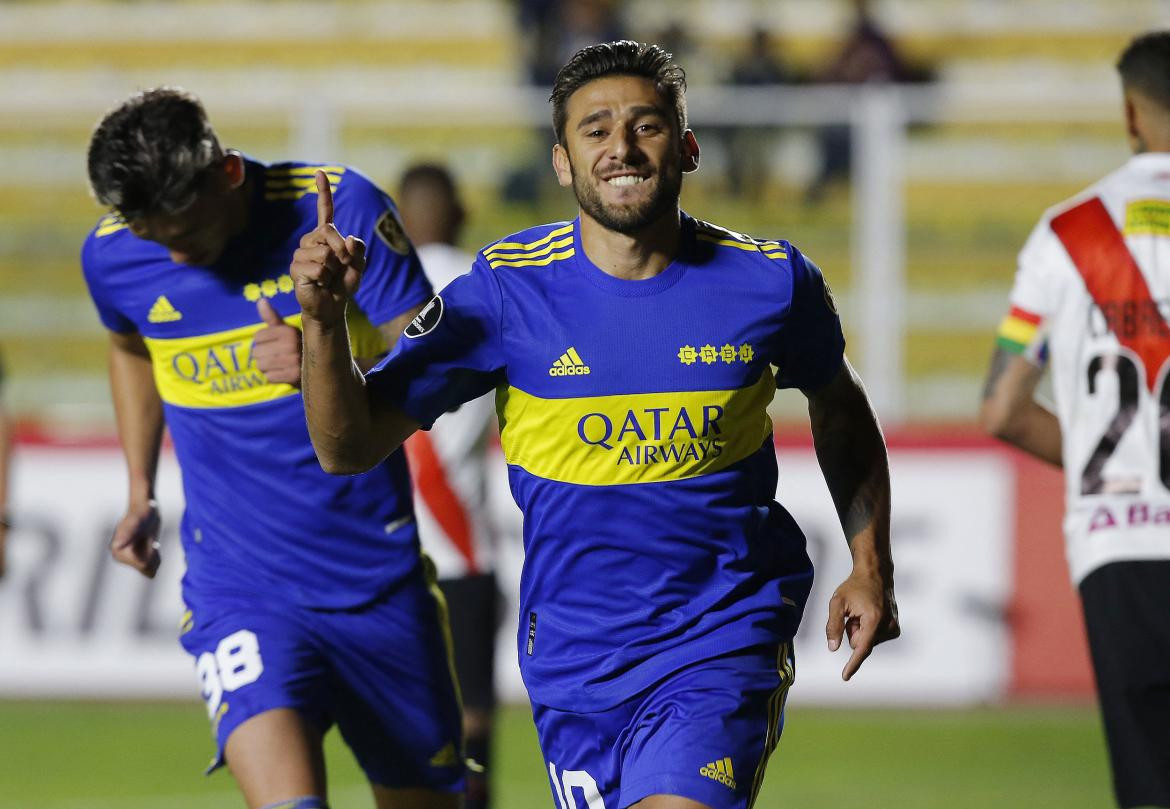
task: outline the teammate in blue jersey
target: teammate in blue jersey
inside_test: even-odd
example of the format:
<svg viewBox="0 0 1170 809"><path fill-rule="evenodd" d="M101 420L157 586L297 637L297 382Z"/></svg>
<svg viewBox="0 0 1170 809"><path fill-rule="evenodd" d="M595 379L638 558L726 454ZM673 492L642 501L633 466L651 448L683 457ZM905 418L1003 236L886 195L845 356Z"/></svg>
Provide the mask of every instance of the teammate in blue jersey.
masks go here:
<svg viewBox="0 0 1170 809"><path fill-rule="evenodd" d="M299 390L300 315L287 267L301 233L315 224L316 171L326 177L341 225L367 242L366 280L349 310L348 331L355 355L373 360L433 294L387 196L352 168L288 163L265 165L221 147L198 99L182 90L161 88L134 95L102 120L89 143L88 168L94 196L113 210L89 235L81 252L84 274L101 319L110 332L110 375L118 427L129 470L129 505L110 542L114 557L152 577L159 564L154 478L164 424L170 429L182 474L186 506L180 531L186 560L182 644L193 656L219 751L213 767L226 762L250 807L323 807L327 798L321 736L335 722L369 778L379 809L457 807L464 782L459 707L447 651L445 618L428 563L419 553L408 473L402 453L388 454L363 475L342 479L321 472L307 434Z"/></svg>
<svg viewBox="0 0 1170 809"><path fill-rule="evenodd" d="M461 403L495 388L512 493L526 516L518 652L557 808L740 809L753 805L779 734L794 664L791 646L813 578L804 538L789 513L775 501L777 470L768 406L777 386L801 389L808 399L815 447L855 562L829 603L828 646L835 651L844 635L853 649L842 675L849 680L876 644L899 634L889 544L889 480L884 440L860 381L844 357L842 331L829 289L816 266L787 241L761 241L696 220L678 210L682 175L698 168L699 145L686 124L683 73L659 47L625 41L583 48L561 71L553 88L554 166L560 184L572 187L581 206L579 219L524 230L482 249L469 273L450 284L411 322L393 353L364 378L353 363L344 325L348 302L361 294L364 248L331 222L327 185L319 174L319 226L303 238L291 270L304 321L304 397L312 440L325 470L350 474L376 465L414 431Z"/></svg>

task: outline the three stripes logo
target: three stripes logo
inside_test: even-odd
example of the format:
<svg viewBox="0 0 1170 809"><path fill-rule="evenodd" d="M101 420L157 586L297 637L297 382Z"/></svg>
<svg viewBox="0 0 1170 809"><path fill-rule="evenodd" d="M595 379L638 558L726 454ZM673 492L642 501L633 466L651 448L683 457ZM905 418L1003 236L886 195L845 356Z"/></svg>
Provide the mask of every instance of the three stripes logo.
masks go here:
<svg viewBox="0 0 1170 809"><path fill-rule="evenodd" d="M160 295L153 304L148 313L148 321L152 323L159 323L179 321L183 316L169 301L166 296Z"/></svg>
<svg viewBox="0 0 1170 809"><path fill-rule="evenodd" d="M706 777L716 781L731 789L736 789L736 785L732 763L730 757L726 757L720 760L708 763L699 770L700 774Z"/></svg>
<svg viewBox="0 0 1170 809"><path fill-rule="evenodd" d="M549 375L553 377L566 376L588 375L592 372L590 367L584 363L574 347L569 347L552 365L549 370Z"/></svg>
<svg viewBox="0 0 1170 809"><path fill-rule="evenodd" d="M324 171L329 181L332 193L336 194L346 170L345 166L333 165L272 165L265 171L265 199L269 201L286 200L296 200L311 194L317 194L315 174L318 169Z"/></svg>

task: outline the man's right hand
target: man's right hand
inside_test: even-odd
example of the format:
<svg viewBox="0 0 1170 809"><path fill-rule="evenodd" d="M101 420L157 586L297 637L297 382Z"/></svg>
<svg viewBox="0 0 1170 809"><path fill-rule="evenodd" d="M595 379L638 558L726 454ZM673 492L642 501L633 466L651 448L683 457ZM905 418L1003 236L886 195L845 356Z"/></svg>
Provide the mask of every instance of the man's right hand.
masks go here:
<svg viewBox="0 0 1170 809"><path fill-rule="evenodd" d="M296 295L305 319L314 320L326 327L338 326L344 319L346 303L357 290L365 264L365 243L353 236L343 238L333 223L333 203L329 181L324 172L318 170L315 177L318 194L318 227L302 237L299 248L295 251L290 269Z"/></svg>
<svg viewBox="0 0 1170 809"><path fill-rule="evenodd" d="M145 503L131 505L116 527L110 543L110 550L115 560L134 568L148 578L154 578L160 563L158 536L160 523L156 500L150 500Z"/></svg>

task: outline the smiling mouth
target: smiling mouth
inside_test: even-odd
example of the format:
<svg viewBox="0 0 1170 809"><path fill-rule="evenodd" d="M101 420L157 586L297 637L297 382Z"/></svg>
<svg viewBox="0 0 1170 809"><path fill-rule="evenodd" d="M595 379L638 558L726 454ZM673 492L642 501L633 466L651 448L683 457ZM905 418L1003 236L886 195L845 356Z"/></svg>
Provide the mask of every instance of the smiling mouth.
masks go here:
<svg viewBox="0 0 1170 809"><path fill-rule="evenodd" d="M638 185L644 182L647 178L635 175L623 175L606 179L605 182L610 185L616 187L628 187Z"/></svg>

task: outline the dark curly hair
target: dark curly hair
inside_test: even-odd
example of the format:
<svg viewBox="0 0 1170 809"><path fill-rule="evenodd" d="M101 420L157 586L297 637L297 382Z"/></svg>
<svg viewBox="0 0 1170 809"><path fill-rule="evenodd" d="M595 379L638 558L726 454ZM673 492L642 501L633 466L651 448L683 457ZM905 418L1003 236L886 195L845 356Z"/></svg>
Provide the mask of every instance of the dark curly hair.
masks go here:
<svg viewBox="0 0 1170 809"><path fill-rule="evenodd" d="M653 80L658 91L675 111L680 134L687 129L687 114L685 97L686 81L684 69L672 62L673 55L657 45L623 40L614 42L592 45L577 51L561 69L555 78L550 98L553 108L553 125L558 142L563 145L567 114L566 108L569 97L582 86L593 80L614 75L627 75L643 77Z"/></svg>
<svg viewBox="0 0 1170 809"><path fill-rule="evenodd" d="M222 157L223 151L200 100L192 93L173 87L159 87L135 94L105 116L98 124L90 140L87 158L88 175L93 194L97 200L130 221L156 214L174 214L182 211L193 202L208 169Z"/></svg>

